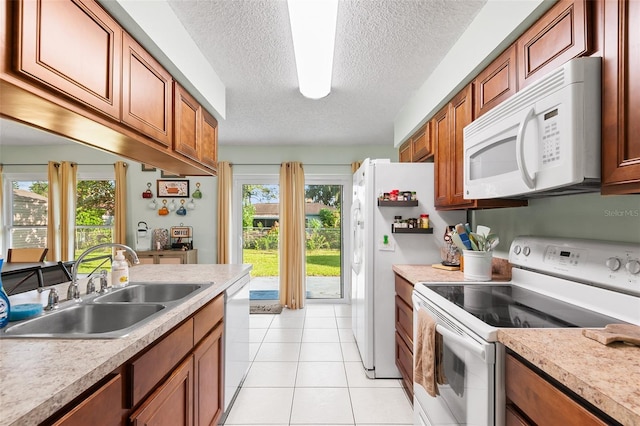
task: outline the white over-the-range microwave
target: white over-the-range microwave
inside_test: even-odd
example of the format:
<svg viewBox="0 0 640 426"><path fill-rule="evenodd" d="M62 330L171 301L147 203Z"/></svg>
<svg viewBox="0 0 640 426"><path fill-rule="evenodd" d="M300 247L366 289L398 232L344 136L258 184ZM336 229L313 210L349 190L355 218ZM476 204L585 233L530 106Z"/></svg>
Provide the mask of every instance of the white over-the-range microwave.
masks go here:
<svg viewBox="0 0 640 426"><path fill-rule="evenodd" d="M524 198L595 191L600 190L601 110L601 57L588 57L573 59L511 97L464 128L464 197L471 199L482 199L507 197Z"/></svg>

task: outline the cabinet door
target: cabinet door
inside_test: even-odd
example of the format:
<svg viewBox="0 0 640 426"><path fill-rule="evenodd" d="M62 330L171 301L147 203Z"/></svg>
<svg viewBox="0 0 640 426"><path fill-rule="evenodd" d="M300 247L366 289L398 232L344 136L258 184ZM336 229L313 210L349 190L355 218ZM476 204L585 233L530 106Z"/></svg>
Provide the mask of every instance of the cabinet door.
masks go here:
<svg viewBox="0 0 640 426"><path fill-rule="evenodd" d="M218 133L218 122L212 115L203 108L202 111L202 120L201 139L198 147L199 151L200 162L210 168L215 170L217 167L217 155Z"/></svg>
<svg viewBox="0 0 640 426"><path fill-rule="evenodd" d="M163 145L169 147L171 143L172 129L172 76L130 36L125 33L123 38L124 42L123 53L122 102L123 100L122 117L123 122L159 142Z"/></svg>
<svg viewBox="0 0 640 426"><path fill-rule="evenodd" d="M201 107L197 101L177 83L175 83L174 102L175 102L174 111L175 129L174 150L194 160L199 161L198 152L198 140L201 136L200 135L201 128L200 124L201 116Z"/></svg>
<svg viewBox="0 0 640 426"><path fill-rule="evenodd" d="M143 402L142 406L131 416L131 424L134 426L189 426L193 425L193 357L189 356L183 363L178 366L167 380Z"/></svg>
<svg viewBox="0 0 640 426"><path fill-rule="evenodd" d="M410 397L411 402L413 399L413 355L409 348L397 332L395 335L396 357L395 363L401 373L403 386Z"/></svg>
<svg viewBox="0 0 640 426"><path fill-rule="evenodd" d="M224 401L223 373L223 349L222 344L223 324L219 324L200 344L194 351L194 420L195 426L203 426L216 425L222 414Z"/></svg>
<svg viewBox="0 0 640 426"><path fill-rule="evenodd" d="M399 149L399 162L411 162L412 160L412 154L411 150L412 146L411 143L411 139L409 139L409 140L402 144L400 148Z"/></svg>
<svg viewBox="0 0 640 426"><path fill-rule="evenodd" d="M517 42L518 78L518 88L522 88L571 59L590 51L590 38L587 33L590 16L589 9L592 3L585 0L560 0L519 38Z"/></svg>
<svg viewBox="0 0 640 426"><path fill-rule="evenodd" d="M450 138L449 105L446 105L435 115L432 121L434 139L435 153L434 165L435 169L435 189L434 202L436 207L448 206L448 203L451 183L450 178L450 171L452 167L452 159L450 153Z"/></svg>
<svg viewBox="0 0 640 426"><path fill-rule="evenodd" d="M185 263L184 260L184 256L180 255L158 255L157 258L158 259L157 263L160 264L181 264Z"/></svg>
<svg viewBox="0 0 640 426"><path fill-rule="evenodd" d="M477 118L499 104L506 99L517 92L516 51L516 46L513 45L506 50L486 68L478 74L473 84L475 92L474 113L475 117Z"/></svg>
<svg viewBox="0 0 640 426"><path fill-rule="evenodd" d="M638 77L640 73L640 26L640 1L605 1L605 31L603 73L602 150L602 194L623 194L640 193L640 81Z"/></svg>
<svg viewBox="0 0 640 426"><path fill-rule="evenodd" d="M17 61L17 71L53 88L58 92L120 120L121 61L122 55L122 28L94 1L72 0L38 0L36 1L21 1L19 8L19 51Z"/></svg>
<svg viewBox="0 0 640 426"><path fill-rule="evenodd" d="M450 129L451 133L449 144L450 167L452 167L450 174L451 183L450 188L451 192L448 204L461 206L472 205L473 201L464 199L464 176L463 178L464 164L463 129L473 121L472 85L469 85L451 100L451 115L450 119L451 127Z"/></svg>
<svg viewBox="0 0 640 426"><path fill-rule="evenodd" d="M94 392L87 397L75 407L56 422L52 423L55 426L75 426L96 425L100 424L109 425L123 425L126 418L126 413L123 407L123 384L121 374L116 374Z"/></svg>
<svg viewBox="0 0 640 426"><path fill-rule="evenodd" d="M412 162L418 162L423 161L429 157L433 154L432 149L432 140L430 132L430 123L426 123L420 130L413 135L411 140L412 150L411 148L412 156Z"/></svg>
<svg viewBox="0 0 640 426"><path fill-rule="evenodd" d="M153 255L149 256L139 256L141 255L138 256L139 260L139 264L143 265L146 264L153 264L155 263L155 259Z"/></svg>

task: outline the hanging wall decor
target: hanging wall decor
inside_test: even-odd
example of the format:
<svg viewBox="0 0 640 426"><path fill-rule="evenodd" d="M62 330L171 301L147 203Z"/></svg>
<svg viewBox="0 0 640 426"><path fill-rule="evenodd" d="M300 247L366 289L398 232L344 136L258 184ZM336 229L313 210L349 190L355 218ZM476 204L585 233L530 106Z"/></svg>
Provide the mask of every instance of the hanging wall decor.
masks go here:
<svg viewBox="0 0 640 426"><path fill-rule="evenodd" d="M197 207L196 206L194 202L193 197L191 200L186 206L188 210L193 210Z"/></svg>
<svg viewBox="0 0 640 426"><path fill-rule="evenodd" d="M152 199L147 206L148 208L152 210L156 210L158 207L155 199Z"/></svg>
<svg viewBox="0 0 640 426"><path fill-rule="evenodd" d="M158 210L158 214L162 216L167 215L169 214L169 210L167 207L167 200L162 200L163 204L163 206Z"/></svg>
<svg viewBox="0 0 640 426"><path fill-rule="evenodd" d="M185 216L187 213L187 211L184 205L185 204L185 200L180 200L181 204L181 206L177 209L176 214L181 216Z"/></svg>
<svg viewBox="0 0 640 426"><path fill-rule="evenodd" d="M192 197L196 199L201 199L202 197L202 193L200 190L200 184L198 181L196 184L196 190L193 192Z"/></svg>
<svg viewBox="0 0 640 426"><path fill-rule="evenodd" d="M189 198L189 180L157 180L157 197Z"/></svg>
<svg viewBox="0 0 640 426"><path fill-rule="evenodd" d="M149 181L147 184L147 190L146 190L142 193L142 197L146 199L153 198L153 194L151 190L151 187L152 185Z"/></svg>

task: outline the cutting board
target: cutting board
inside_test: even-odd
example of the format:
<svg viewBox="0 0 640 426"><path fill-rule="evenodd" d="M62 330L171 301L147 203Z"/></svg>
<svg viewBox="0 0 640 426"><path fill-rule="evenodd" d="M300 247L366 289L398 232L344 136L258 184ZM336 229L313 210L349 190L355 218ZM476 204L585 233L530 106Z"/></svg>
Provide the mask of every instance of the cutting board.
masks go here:
<svg viewBox="0 0 640 426"><path fill-rule="evenodd" d="M440 264L433 264L431 265L433 268L440 269L450 271L458 271L460 270L460 266L448 266Z"/></svg>
<svg viewBox="0 0 640 426"><path fill-rule="evenodd" d="M583 335L604 345L608 345L614 342L623 342L632 344L640 347L640 326L628 324L609 324L603 329L586 329L582 331Z"/></svg>

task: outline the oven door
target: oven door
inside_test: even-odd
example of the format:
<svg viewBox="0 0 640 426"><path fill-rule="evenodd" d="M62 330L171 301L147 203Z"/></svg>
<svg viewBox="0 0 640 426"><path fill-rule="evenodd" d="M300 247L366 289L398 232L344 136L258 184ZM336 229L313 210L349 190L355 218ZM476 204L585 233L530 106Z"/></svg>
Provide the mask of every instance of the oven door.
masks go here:
<svg viewBox="0 0 640 426"><path fill-rule="evenodd" d="M442 335L444 344L443 353L444 371L447 383L438 387L440 395L432 398L421 385L414 383L414 416L415 424L432 426L447 425L470 425L487 426L496 424L495 407L495 344L484 341L463 326L459 324L449 315L431 303L413 293L414 315L414 342L416 342L417 318L418 310L425 309L437 323L437 332Z"/></svg>

